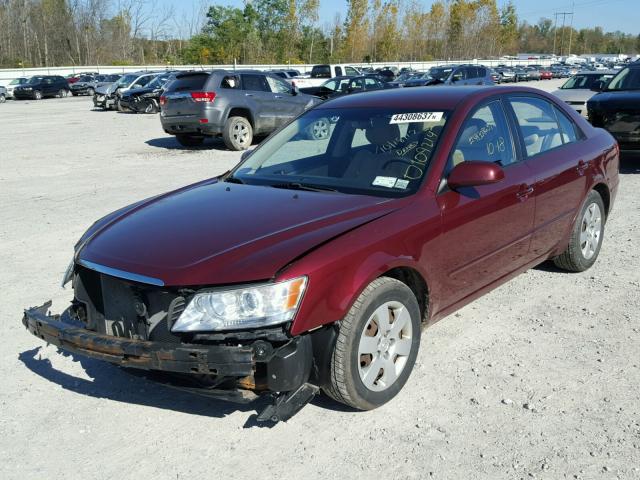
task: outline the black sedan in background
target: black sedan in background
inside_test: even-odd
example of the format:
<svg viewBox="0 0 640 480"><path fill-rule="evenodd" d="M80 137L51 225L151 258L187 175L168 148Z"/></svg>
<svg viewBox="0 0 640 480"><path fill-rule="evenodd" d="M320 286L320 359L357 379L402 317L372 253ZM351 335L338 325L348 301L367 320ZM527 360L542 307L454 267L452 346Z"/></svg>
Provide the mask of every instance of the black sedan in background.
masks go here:
<svg viewBox="0 0 640 480"><path fill-rule="evenodd" d="M587 103L588 118L593 126L604 128L610 132L617 140L622 150L633 150L640 151L640 63L635 63L623 69L606 84L601 81L592 88L600 92L592 97Z"/></svg>
<svg viewBox="0 0 640 480"><path fill-rule="evenodd" d="M121 95L120 100L120 105L124 111L129 110L138 113L157 113L160 109L160 97L168 83L175 80L177 74L183 72L166 72L159 75L145 86L142 88L128 90Z"/></svg>
<svg viewBox="0 0 640 480"><path fill-rule="evenodd" d="M315 87L300 88L299 92L316 96L324 99L335 98L340 96L349 94L375 90L379 90L385 88L385 84L376 76L372 75L356 76L357 77L339 76L326 81L322 85Z"/></svg>
<svg viewBox="0 0 640 480"><path fill-rule="evenodd" d="M69 93L69 86L66 79L61 76L51 75L45 75L43 76L33 76L26 82L14 88L13 95L15 99L30 99L39 100L45 97L66 97Z"/></svg>
<svg viewBox="0 0 640 480"><path fill-rule="evenodd" d="M92 76L86 75L80 76L77 82L71 84L70 88L73 96L84 95L93 96L96 89L101 86L108 85L118 80L123 75L115 74L109 75L98 75Z"/></svg>

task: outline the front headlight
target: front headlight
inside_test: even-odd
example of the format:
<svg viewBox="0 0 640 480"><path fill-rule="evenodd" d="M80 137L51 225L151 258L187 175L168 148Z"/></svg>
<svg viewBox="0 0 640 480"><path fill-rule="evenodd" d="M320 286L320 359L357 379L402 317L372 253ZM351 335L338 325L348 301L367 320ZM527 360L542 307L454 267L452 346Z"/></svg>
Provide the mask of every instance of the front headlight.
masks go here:
<svg viewBox="0 0 640 480"><path fill-rule="evenodd" d="M172 328L173 332L185 332L226 330L261 327L283 323L293 319L299 305L305 289L307 281L306 276L278 283L198 293L191 300Z"/></svg>
<svg viewBox="0 0 640 480"><path fill-rule="evenodd" d="M65 288L65 286L68 282L72 280L73 275L74 271L74 259L72 259L65 272L61 284L62 288Z"/></svg>

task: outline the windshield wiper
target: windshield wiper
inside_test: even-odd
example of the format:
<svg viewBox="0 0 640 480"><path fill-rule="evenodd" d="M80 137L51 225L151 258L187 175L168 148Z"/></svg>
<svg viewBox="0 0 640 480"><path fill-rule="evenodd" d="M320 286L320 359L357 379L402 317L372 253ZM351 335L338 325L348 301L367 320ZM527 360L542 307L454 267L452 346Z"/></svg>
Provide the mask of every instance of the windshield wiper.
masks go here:
<svg viewBox="0 0 640 480"><path fill-rule="evenodd" d="M225 182L239 184L244 184L245 182L239 178L237 177L231 176L227 176L223 181Z"/></svg>
<svg viewBox="0 0 640 480"><path fill-rule="evenodd" d="M337 192L337 190L333 188L325 186L296 182L288 182L286 183L270 184L271 187L276 188L286 189L299 190L319 192Z"/></svg>

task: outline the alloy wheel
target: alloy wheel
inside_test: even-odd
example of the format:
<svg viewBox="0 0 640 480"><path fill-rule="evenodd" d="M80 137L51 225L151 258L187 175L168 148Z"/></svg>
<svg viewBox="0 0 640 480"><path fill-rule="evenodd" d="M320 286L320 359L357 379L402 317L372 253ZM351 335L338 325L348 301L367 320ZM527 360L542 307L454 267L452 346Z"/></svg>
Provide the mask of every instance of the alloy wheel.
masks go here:
<svg viewBox="0 0 640 480"><path fill-rule="evenodd" d="M249 132L246 126L242 123L236 123L233 127L232 135L234 139L239 144L244 146L248 142Z"/></svg>
<svg viewBox="0 0 640 480"><path fill-rule="evenodd" d="M413 330L410 314L407 309L402 303L395 301L389 301L378 307L366 322L358 345L358 368L361 381L367 389L378 392L385 390L395 383L404 369L411 351Z"/></svg>
<svg viewBox="0 0 640 480"><path fill-rule="evenodd" d="M580 236L580 247L584 258L588 260L592 258L596 252L600 243L602 227L602 213L600 207L597 203L591 203L585 210L581 223Z"/></svg>

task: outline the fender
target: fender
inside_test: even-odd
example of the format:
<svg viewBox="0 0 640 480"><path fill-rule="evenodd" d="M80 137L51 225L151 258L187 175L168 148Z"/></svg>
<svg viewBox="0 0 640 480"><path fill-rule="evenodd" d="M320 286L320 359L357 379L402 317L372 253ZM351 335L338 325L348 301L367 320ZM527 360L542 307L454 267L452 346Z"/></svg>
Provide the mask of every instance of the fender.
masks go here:
<svg viewBox="0 0 640 480"><path fill-rule="evenodd" d="M308 287L291 329L291 334L296 335L342 319L368 284L390 270L400 267L411 268L420 274L429 288L430 302L438 296L437 284L431 281L429 253L441 230L440 215L434 213L438 208L435 202L425 202L419 198L386 216L355 229L312 251L282 271L276 280L283 280L302 275L308 275ZM396 228L389 228L391 222ZM385 228L380 228L384 222Z"/></svg>

